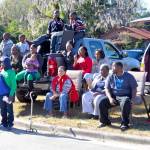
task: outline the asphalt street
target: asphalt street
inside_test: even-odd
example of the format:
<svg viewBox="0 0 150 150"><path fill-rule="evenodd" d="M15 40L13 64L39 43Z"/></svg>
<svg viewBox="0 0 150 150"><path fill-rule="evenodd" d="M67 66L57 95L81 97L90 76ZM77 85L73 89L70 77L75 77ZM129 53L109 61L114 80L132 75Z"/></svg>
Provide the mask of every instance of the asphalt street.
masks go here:
<svg viewBox="0 0 150 150"><path fill-rule="evenodd" d="M15 128L11 131L7 131L3 129L0 129L0 150L4 149L5 150L51 150L78 150L76 149L83 150L81 149L88 150L113 150L137 150L142 148L142 150L147 150L150 148L146 147L142 147L140 144L139 146L135 145L131 145L123 143L117 143L110 141L105 142L101 141L93 141L85 139L79 139L62 136L51 135L50 133L46 132L34 133L26 132L26 130L19 129L15 129Z"/></svg>

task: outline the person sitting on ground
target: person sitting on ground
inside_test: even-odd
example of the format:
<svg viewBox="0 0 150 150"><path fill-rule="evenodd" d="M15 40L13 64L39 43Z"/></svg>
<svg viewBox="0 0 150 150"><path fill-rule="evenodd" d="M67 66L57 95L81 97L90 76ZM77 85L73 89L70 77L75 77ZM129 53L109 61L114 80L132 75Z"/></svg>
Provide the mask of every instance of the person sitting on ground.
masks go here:
<svg viewBox="0 0 150 150"><path fill-rule="evenodd" d="M42 70L43 60L42 56L41 55L37 53L37 46L34 44L32 44L30 48L30 52L26 54L23 58L22 63L22 67L23 65L24 70L18 73L17 72L16 79L18 82L19 82L24 79L25 73L26 75L26 69L25 71L26 66L26 62L25 64L27 58L30 58L32 54L36 54L38 62L39 62L39 65L38 70L39 70L35 75L35 77L34 77L30 74L28 75L27 80L29 91L30 93L30 90L33 90L33 80L39 80L41 75L40 74ZM34 68L37 69L37 67ZM28 97L28 94L27 95Z"/></svg>
<svg viewBox="0 0 150 150"><path fill-rule="evenodd" d="M92 61L90 57L88 55L87 48L83 46L81 46L78 51L78 55L75 55L74 57L74 61L73 68L76 70L82 70L83 77L85 75L83 74L90 73L91 73L92 69Z"/></svg>
<svg viewBox="0 0 150 150"><path fill-rule="evenodd" d="M87 80L89 90L83 94L82 99L82 111L83 113L87 113L90 114L90 117L98 118L99 114L99 103L102 98L106 97L105 94L104 88L105 84L106 77L108 76L109 72L109 66L107 64L103 64L101 65L99 71L100 69L98 76L97 74L95 78L94 76L94 80L92 82L91 78L85 80Z"/></svg>
<svg viewBox="0 0 150 150"><path fill-rule="evenodd" d="M3 39L1 43L0 44L0 54L1 56L5 56L10 57L11 51L11 47L13 46L13 42L10 38L10 34L8 33L4 33L3 35Z"/></svg>
<svg viewBox="0 0 150 150"><path fill-rule="evenodd" d="M136 96L137 88L137 83L134 77L129 73L124 71L123 66L124 65L120 62L114 62L112 65L112 69L113 73L109 76L108 77L105 83L105 90L106 96L109 98L101 99L99 106L100 110L100 119L101 125L100 123L99 127L103 127L111 125L111 121L108 118L108 109L114 106L120 105L121 111L121 119L122 119L120 128L122 132L123 131L127 130L129 127L129 117L131 110L131 104L134 100Z"/></svg>
<svg viewBox="0 0 150 150"><path fill-rule="evenodd" d="M26 42L26 38L24 34L20 34L19 37L19 43L16 44L19 48L21 55L24 56L27 52L28 54L30 47L29 49L29 45L27 41Z"/></svg>
<svg viewBox="0 0 150 150"><path fill-rule="evenodd" d="M99 49L98 48L95 52L95 59L93 60L92 73L98 73L101 65L104 64L110 65L110 63L108 59L109 58L106 58L103 50Z"/></svg>
<svg viewBox="0 0 150 150"><path fill-rule="evenodd" d="M22 71L23 67L22 66L22 62L21 64L22 60L22 56L18 47L19 46L17 46L14 44L11 49L11 57L10 58L12 67L15 71L17 73L21 71Z"/></svg>
<svg viewBox="0 0 150 150"><path fill-rule="evenodd" d="M85 31L86 27L82 20L78 17L76 12L71 12L69 15L69 25L65 25L65 27L67 30L71 30L75 31L74 36L74 43L75 43L79 40L83 38L85 35Z"/></svg>
<svg viewBox="0 0 150 150"><path fill-rule="evenodd" d="M62 53L65 59L65 62L67 70L73 70L73 69L74 55L72 51L73 47L73 42L71 41L67 41L66 46L66 51L63 51Z"/></svg>
<svg viewBox="0 0 150 150"><path fill-rule="evenodd" d="M58 69L58 74L52 81L50 93L49 91L46 95L45 103L44 104L44 108L48 113L51 117L53 115L52 110L52 102L59 99L58 98L59 96L60 108L60 112L63 112L63 117L67 117L68 107L67 108L67 103L69 99L68 98L68 94L70 90L72 85L72 81L71 80L66 74L65 68L64 66L60 66Z"/></svg>

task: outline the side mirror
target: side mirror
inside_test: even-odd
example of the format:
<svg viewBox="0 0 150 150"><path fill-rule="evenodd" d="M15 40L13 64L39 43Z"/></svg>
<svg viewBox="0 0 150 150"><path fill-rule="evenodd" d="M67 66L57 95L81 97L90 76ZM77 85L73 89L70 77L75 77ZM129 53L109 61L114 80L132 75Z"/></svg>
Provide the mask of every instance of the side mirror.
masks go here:
<svg viewBox="0 0 150 150"><path fill-rule="evenodd" d="M125 51L121 51L121 55L124 57L128 57L128 53Z"/></svg>

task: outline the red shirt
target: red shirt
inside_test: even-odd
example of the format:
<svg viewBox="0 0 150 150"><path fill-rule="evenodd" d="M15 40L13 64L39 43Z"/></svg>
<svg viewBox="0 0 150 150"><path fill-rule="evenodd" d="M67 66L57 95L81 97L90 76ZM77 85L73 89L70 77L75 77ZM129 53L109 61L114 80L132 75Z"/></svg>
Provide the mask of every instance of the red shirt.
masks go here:
<svg viewBox="0 0 150 150"><path fill-rule="evenodd" d="M76 70L82 70L83 71L82 74L84 75L86 73L91 73L92 69L92 61L90 57L88 57L84 58L80 56L77 61L77 63L73 65L73 68Z"/></svg>

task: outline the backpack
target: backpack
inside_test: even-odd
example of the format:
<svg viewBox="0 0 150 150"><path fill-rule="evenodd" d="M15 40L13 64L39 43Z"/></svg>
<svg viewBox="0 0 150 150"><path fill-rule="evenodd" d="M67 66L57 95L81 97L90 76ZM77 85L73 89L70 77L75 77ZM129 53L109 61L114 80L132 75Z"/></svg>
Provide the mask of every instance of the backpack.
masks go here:
<svg viewBox="0 0 150 150"><path fill-rule="evenodd" d="M8 95L10 93L10 89L7 84L6 84L3 76L2 75L1 73L0 76L0 85L1 89L0 92L0 96Z"/></svg>
<svg viewBox="0 0 150 150"><path fill-rule="evenodd" d="M47 63L48 71L48 75L51 76L56 76L57 74L57 62L55 58L53 57L49 57L48 60L48 65Z"/></svg>
<svg viewBox="0 0 150 150"><path fill-rule="evenodd" d="M72 85L72 86L69 92L69 100L74 103L78 101L79 101L79 94L75 87L75 86L72 80L71 79Z"/></svg>

